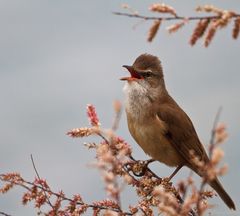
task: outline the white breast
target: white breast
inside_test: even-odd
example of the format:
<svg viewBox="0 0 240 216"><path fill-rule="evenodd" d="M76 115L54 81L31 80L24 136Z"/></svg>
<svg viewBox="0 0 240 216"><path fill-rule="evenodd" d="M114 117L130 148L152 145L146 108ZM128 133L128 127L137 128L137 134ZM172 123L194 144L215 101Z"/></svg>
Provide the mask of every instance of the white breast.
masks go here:
<svg viewBox="0 0 240 216"><path fill-rule="evenodd" d="M125 103L125 107L128 112L131 113L133 118L138 121L141 121L141 118L144 118L147 113L146 114L147 111L151 106L152 105L148 96L148 92L146 87L143 85L145 84L141 85L140 84L134 81L133 81L129 83L127 82L124 87L123 90L126 96Z"/></svg>

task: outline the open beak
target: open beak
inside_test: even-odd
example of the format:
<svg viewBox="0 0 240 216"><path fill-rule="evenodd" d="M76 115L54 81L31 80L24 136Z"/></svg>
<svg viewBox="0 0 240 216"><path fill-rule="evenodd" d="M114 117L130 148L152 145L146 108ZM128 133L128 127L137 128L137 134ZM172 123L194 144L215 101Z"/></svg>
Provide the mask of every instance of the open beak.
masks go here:
<svg viewBox="0 0 240 216"><path fill-rule="evenodd" d="M125 68L129 71L129 72L131 76L132 77L124 77L119 80L126 81L124 80L131 81L141 79L142 79L142 78L138 72L131 66L125 65L121 66Z"/></svg>

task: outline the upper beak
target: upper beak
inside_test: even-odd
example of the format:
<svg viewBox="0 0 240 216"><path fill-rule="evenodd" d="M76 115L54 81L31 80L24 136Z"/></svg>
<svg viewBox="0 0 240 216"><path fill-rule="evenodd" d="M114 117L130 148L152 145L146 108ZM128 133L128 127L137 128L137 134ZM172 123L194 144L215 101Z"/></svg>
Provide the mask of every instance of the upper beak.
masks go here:
<svg viewBox="0 0 240 216"><path fill-rule="evenodd" d="M131 77L124 77L119 79L124 81L126 80L128 81L132 80L141 79L142 78L139 74L133 67L134 66L123 65L122 67L126 68L130 73L131 75Z"/></svg>
<svg viewBox="0 0 240 216"><path fill-rule="evenodd" d="M125 65L121 66L125 68L129 70L127 71L133 70L133 67L131 66Z"/></svg>

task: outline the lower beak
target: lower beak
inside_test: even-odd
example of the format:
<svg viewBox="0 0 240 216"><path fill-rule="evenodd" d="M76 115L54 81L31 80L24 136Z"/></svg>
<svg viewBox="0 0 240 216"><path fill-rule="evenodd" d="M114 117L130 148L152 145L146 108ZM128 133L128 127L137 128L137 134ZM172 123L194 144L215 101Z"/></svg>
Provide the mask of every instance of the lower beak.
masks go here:
<svg viewBox="0 0 240 216"><path fill-rule="evenodd" d="M137 80L137 78L131 77L123 77L119 79L122 81L130 81Z"/></svg>

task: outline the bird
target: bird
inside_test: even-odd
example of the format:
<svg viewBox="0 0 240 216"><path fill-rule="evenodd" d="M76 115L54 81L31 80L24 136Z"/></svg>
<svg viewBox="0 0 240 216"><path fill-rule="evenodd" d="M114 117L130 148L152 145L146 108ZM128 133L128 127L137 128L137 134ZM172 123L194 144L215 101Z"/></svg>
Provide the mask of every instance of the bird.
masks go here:
<svg viewBox="0 0 240 216"><path fill-rule="evenodd" d="M143 151L153 159L172 167L177 167L173 173L169 178L170 179L184 166L188 167L200 176L202 176L200 169L193 161L190 152L192 151L198 159L206 163L209 163L209 158L199 138L192 122L188 116L172 97L169 94L165 85L163 70L160 59L156 56L147 53L139 55L132 65L123 65L123 67L127 69L131 76L121 78L122 81L126 81L123 90L125 94L125 108L127 119L128 128L132 136L136 142L143 150ZM231 209L236 210L235 205L232 199L224 189L217 177L207 183L217 192L217 193L226 205Z"/></svg>

